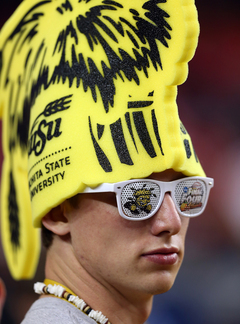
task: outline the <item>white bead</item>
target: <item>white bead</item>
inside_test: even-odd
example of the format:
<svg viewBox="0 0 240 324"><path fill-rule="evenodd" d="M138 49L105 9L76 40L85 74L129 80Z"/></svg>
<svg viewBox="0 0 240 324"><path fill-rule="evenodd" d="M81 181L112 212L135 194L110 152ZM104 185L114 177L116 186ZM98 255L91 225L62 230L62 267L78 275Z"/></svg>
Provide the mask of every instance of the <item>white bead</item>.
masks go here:
<svg viewBox="0 0 240 324"><path fill-rule="evenodd" d="M76 296L72 295L71 295L68 300L69 302L73 302L74 303Z"/></svg>
<svg viewBox="0 0 240 324"><path fill-rule="evenodd" d="M101 324L103 324L109 319L103 315L102 312L93 310L92 309L88 316L92 318Z"/></svg>
<svg viewBox="0 0 240 324"><path fill-rule="evenodd" d="M43 294L44 293L43 290L44 286L45 288L45 284L43 283L38 282L34 284L34 289L35 293L39 294Z"/></svg>
<svg viewBox="0 0 240 324"><path fill-rule="evenodd" d="M48 288L48 292L51 294L54 294L55 296L55 290L53 285L50 284L46 287Z"/></svg>
<svg viewBox="0 0 240 324"><path fill-rule="evenodd" d="M55 296L60 297L62 296L62 294L65 290L64 288L58 285L54 284L54 286L50 284L48 286L48 290L50 294L54 294Z"/></svg>
<svg viewBox="0 0 240 324"><path fill-rule="evenodd" d="M73 302L80 310L84 310L83 309L86 305L86 304L83 300L76 296L74 301Z"/></svg>
<svg viewBox="0 0 240 324"><path fill-rule="evenodd" d="M65 290L64 288L58 285L54 285L55 291L55 295L59 297L62 297L62 295Z"/></svg>

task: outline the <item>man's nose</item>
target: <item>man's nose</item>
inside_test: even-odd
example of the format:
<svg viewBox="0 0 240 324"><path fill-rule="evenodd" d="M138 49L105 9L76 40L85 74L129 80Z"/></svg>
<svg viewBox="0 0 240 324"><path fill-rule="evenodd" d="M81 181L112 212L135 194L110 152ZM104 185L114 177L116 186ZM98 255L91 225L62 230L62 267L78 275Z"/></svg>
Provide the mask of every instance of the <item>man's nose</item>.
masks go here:
<svg viewBox="0 0 240 324"><path fill-rule="evenodd" d="M180 230L182 224L180 216L177 211L175 205L171 196L169 193L166 193L164 197L163 201L159 209L155 215L151 218L151 230L152 234L157 236L162 234L164 233L169 235L169 236L177 234Z"/></svg>

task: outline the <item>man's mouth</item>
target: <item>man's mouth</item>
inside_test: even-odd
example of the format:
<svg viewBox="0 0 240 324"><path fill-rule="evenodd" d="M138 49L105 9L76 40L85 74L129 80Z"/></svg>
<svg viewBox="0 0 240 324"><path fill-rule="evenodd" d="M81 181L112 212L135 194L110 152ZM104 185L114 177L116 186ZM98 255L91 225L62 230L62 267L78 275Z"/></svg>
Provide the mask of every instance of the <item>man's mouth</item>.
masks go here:
<svg viewBox="0 0 240 324"><path fill-rule="evenodd" d="M170 247L172 248L159 248L161 249L152 250L142 254L142 258L143 257L149 261L152 262L162 265L172 265L178 262L179 257L178 252L179 254L179 249L175 247Z"/></svg>

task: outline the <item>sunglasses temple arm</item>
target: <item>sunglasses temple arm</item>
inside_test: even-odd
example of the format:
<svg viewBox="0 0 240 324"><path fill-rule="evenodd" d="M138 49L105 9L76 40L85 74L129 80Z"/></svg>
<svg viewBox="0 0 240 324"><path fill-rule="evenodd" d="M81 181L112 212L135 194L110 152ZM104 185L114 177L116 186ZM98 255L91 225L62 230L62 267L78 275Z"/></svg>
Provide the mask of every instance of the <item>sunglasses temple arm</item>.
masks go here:
<svg viewBox="0 0 240 324"><path fill-rule="evenodd" d="M100 185L95 188L86 187L84 191L81 193L96 193L100 192L98 193L107 192L114 192L114 184L104 183Z"/></svg>

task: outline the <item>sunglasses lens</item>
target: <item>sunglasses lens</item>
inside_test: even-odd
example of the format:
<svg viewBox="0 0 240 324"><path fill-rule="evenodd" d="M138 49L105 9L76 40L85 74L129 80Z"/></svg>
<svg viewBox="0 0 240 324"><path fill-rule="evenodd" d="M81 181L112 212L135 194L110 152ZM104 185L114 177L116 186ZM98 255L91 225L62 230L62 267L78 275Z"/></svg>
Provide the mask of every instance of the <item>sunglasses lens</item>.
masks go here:
<svg viewBox="0 0 240 324"><path fill-rule="evenodd" d="M150 217L155 211L158 205L160 197L161 192L160 188L157 184L150 181L135 181L137 182L132 182L124 186L122 190L121 197L121 202L123 211L126 216L132 219L142 219Z"/></svg>
<svg viewBox="0 0 240 324"><path fill-rule="evenodd" d="M177 206L182 214L186 216L196 216L201 213L204 209L206 204L207 198L207 191L205 182L200 179L195 179L187 180L189 179L184 179L176 185L175 192L175 197L177 204Z"/></svg>

